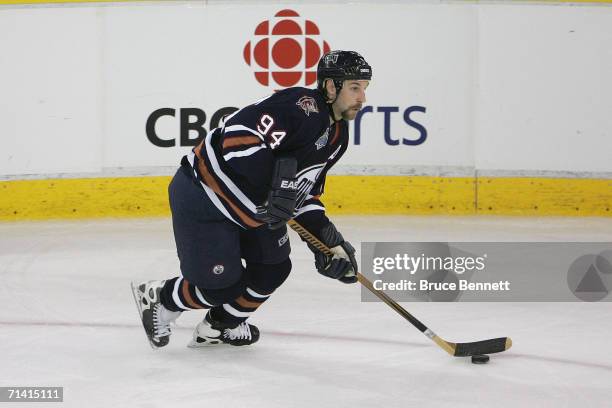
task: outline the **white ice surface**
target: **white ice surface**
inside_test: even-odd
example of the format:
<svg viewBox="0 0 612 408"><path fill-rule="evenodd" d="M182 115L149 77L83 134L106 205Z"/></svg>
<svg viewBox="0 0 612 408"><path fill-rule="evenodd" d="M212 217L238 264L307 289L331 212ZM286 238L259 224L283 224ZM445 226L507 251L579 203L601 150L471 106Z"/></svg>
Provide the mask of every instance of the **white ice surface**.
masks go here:
<svg viewBox="0 0 612 408"><path fill-rule="evenodd" d="M406 308L447 341L468 341L510 335L515 345L508 352L491 356L490 364L480 366L446 354L383 303L361 303L358 286L344 285L318 275L313 268L311 254L292 232L293 272L289 279L251 319L262 331L261 341L252 347L193 350L185 347L201 312L183 313L168 347L153 351L146 341L129 288L129 281L174 277L179 271L169 219L63 222L0 223L0 386L64 386L65 407L247 407L380 407L607 407L612 405L612 303L403 303ZM559 218L417 217L335 217L339 230L357 246L362 241L599 241L612 242L612 218L565 219ZM18 407L42 405L19 403Z"/></svg>

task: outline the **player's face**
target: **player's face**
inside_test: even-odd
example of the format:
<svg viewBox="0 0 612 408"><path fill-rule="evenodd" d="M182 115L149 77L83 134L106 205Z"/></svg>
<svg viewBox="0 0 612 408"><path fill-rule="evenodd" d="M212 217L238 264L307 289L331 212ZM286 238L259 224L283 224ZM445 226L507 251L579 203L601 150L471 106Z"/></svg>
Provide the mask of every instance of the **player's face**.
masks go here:
<svg viewBox="0 0 612 408"><path fill-rule="evenodd" d="M369 80L345 80L338 97L333 104L334 113L342 117L342 119L349 120L353 120L356 116L359 110L361 110L366 100L365 92L369 84Z"/></svg>

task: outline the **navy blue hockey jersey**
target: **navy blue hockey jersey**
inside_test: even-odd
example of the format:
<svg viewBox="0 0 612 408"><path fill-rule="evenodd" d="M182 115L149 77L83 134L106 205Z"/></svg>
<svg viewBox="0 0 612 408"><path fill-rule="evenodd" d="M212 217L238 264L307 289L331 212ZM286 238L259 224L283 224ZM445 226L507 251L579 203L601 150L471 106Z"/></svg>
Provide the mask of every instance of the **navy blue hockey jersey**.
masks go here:
<svg viewBox="0 0 612 408"><path fill-rule="evenodd" d="M330 124L329 109L321 92L309 88L296 87L283 90L244 108L227 117L218 128L210 132L204 140L187 157L206 193L219 210L229 219L243 228L256 228L263 224L254 218L258 206L264 204L269 191L275 159L280 156L291 156L297 159L298 196L295 217L305 225L324 224L327 220L324 207L319 198L323 191L326 173L340 158L347 149L349 139L347 122L343 120Z"/></svg>

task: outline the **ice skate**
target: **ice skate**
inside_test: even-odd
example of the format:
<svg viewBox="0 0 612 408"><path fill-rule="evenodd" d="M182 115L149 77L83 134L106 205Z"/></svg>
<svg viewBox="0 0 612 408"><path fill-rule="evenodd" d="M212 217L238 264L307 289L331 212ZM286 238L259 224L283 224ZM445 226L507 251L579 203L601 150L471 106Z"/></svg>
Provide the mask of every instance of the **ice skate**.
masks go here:
<svg viewBox="0 0 612 408"><path fill-rule="evenodd" d="M171 331L171 326L181 313L168 310L160 303L160 292L164 285L165 281L149 281L140 283L132 282L131 284L132 290L143 326L150 344L154 349L162 347L168 344Z"/></svg>
<svg viewBox="0 0 612 408"><path fill-rule="evenodd" d="M205 347L224 344L228 344L234 346L241 346L253 344L259 340L259 329L255 326L244 322L236 327L230 328L218 322L212 321L207 313L203 322L199 323L196 327L193 334L193 338L188 347L194 348Z"/></svg>

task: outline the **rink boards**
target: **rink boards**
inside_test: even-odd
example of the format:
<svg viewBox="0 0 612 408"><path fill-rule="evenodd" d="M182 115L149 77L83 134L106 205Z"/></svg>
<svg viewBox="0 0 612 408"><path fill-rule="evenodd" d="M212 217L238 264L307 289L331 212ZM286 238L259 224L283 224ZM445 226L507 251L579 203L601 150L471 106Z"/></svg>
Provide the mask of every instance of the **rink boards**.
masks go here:
<svg viewBox="0 0 612 408"><path fill-rule="evenodd" d="M329 176L323 201L329 214L459 214L594 216L610 216L612 204L612 180L532 178L484 178L413 176L337 176ZM166 176L146 177L19 180L0 182L0 220L15 220L65 218L132 217L168 216L169 212L167 189L170 177Z"/></svg>

